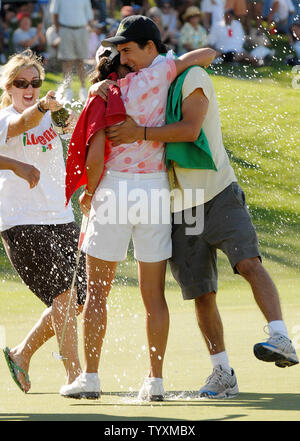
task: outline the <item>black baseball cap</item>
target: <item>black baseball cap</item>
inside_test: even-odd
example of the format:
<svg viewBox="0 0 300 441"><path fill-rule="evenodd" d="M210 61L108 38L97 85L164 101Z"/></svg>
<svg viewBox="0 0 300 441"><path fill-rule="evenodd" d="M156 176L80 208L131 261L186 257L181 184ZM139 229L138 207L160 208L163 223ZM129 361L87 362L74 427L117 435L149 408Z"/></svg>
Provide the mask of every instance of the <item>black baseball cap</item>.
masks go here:
<svg viewBox="0 0 300 441"><path fill-rule="evenodd" d="M159 29L153 20L145 16L139 15L133 15L125 18L121 21L118 29L115 36L106 39L101 42L102 46L108 46L127 43L133 41L138 41L142 39L144 40L161 41L161 37Z"/></svg>

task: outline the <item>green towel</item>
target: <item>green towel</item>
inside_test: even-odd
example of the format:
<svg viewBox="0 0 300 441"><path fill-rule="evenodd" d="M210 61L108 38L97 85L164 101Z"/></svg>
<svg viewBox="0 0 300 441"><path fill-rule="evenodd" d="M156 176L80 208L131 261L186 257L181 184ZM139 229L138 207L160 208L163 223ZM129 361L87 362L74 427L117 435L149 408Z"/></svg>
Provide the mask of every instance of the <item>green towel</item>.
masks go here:
<svg viewBox="0 0 300 441"><path fill-rule="evenodd" d="M181 167L195 169L208 169L217 170L217 169L213 160L209 144L202 128L198 138L195 142L171 142L166 144L166 165L169 170L172 165L172 161L176 162ZM191 68L189 68L176 78L170 86L169 90L166 114L166 123L169 124L180 121L182 117L181 111L182 91L182 86L185 78L188 72Z"/></svg>

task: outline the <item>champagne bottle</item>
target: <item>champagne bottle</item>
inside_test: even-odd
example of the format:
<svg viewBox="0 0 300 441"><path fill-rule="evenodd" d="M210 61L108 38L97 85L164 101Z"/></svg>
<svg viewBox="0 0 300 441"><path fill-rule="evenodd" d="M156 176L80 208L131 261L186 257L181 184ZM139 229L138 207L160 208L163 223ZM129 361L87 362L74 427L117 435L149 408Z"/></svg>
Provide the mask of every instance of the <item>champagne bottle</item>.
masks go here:
<svg viewBox="0 0 300 441"><path fill-rule="evenodd" d="M60 134L63 134L63 128L66 127L66 121L69 117L69 113L68 110L63 107L57 111L51 112L52 123L55 131Z"/></svg>

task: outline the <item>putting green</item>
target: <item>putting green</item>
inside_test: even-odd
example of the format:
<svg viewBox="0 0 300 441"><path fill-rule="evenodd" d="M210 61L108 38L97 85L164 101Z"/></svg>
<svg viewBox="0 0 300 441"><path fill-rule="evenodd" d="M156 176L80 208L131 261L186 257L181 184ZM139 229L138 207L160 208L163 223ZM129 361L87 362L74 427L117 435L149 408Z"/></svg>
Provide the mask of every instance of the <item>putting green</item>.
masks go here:
<svg viewBox="0 0 300 441"><path fill-rule="evenodd" d="M53 359L52 352L58 350L54 339L46 343L33 357L30 368L32 388L27 395L22 394L12 380L2 355L0 358L0 420L35 421L39 420L104 421L205 421L300 421L300 364L291 368L280 369L271 364L260 362L253 356L252 348L255 343L267 338L263 331L265 322L252 297L249 287L240 277L233 275L225 259L220 258L219 305L224 325L226 344L231 364L237 375L240 393L236 399L211 401L197 399L196 393L211 372L211 366L206 347L197 327L192 302L182 302L178 289L168 273L167 296L171 320L169 339L164 367L164 385L168 395L163 403L139 404L135 398L148 368L143 306L136 284L136 267L130 260L123 264L109 300L109 322L100 370L103 395L100 401L68 400L59 396L58 391L64 380L64 370L61 363ZM299 90L292 89L292 75L289 68L281 65L260 69L258 75L251 67L242 74L243 68L239 70L240 80L214 75L213 80L219 101L224 141L237 176L245 191L252 216L257 229L266 264L279 289L283 310L289 333L300 349L299 207L299 177L300 156L299 143L300 129ZM24 286L3 275L9 264L0 251L1 278L0 283L0 325L5 327L7 345L11 347L19 343L42 313L42 305ZM62 77L48 74L43 86L43 94L50 88L56 88ZM82 339L80 334L79 348L82 360ZM249 69L252 73L252 81L247 81ZM74 205L78 218L78 203Z"/></svg>
<svg viewBox="0 0 300 441"><path fill-rule="evenodd" d="M138 403L137 393L148 367L143 307L137 287L126 284L115 286L109 299L109 322L100 369L101 383L103 394L100 401L63 399L57 392L64 381L64 371L62 363L52 358L52 351L58 349L54 339L46 343L32 358L30 373L32 388L28 394L22 394L11 379L3 355L0 359L0 420L35 421L59 420L68 421L129 421L146 420L165 421L206 420L260 421L299 420L300 398L300 386L299 365L290 368L280 369L271 364L261 362L254 357L252 351L253 344L268 337L263 333L264 320L255 304L247 284L237 276L233 277L221 263L221 271L227 274L227 280L220 285L219 304L224 324L226 342L231 364L237 375L240 391L239 397L228 400L201 400L197 398L197 391L211 372L211 367L206 347L197 327L192 302L183 302L169 274L167 296L171 319L169 339L164 368L164 384L168 395L163 403ZM24 286L18 283L6 281L1 284L1 302L0 325L5 326L7 346L12 347L18 343L38 318L43 307ZM290 334L296 344L300 347L300 336L299 279L287 270L274 278L280 290L284 314ZM82 360L81 319L78 323L80 339L79 347ZM136 267L130 263L132 273Z"/></svg>

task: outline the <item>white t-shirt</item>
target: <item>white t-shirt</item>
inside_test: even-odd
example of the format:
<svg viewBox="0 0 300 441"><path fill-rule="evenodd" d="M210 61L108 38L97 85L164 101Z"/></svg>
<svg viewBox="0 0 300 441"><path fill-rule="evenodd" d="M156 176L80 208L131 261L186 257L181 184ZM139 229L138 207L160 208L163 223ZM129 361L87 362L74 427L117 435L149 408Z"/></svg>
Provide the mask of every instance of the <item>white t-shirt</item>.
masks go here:
<svg viewBox="0 0 300 441"><path fill-rule="evenodd" d="M27 31L25 31L20 28L18 28L14 31L12 39L13 41L14 48L16 52L21 52L25 50L26 48L25 46L21 45L22 42L27 41L31 39L36 35L37 31L36 27L32 27ZM39 44L40 42L38 39L35 43L35 45Z"/></svg>
<svg viewBox="0 0 300 441"><path fill-rule="evenodd" d="M87 25L88 21L93 20L94 16L90 0L52 0L50 6L50 14L58 14L58 19L60 24L63 25L75 27L83 27Z"/></svg>
<svg viewBox="0 0 300 441"><path fill-rule="evenodd" d="M229 52L235 52L240 53L244 51L243 47L245 40L245 35L244 30L240 22L234 19L229 26L224 23L219 23L212 27L209 36L209 45L211 45L224 53Z"/></svg>
<svg viewBox="0 0 300 441"><path fill-rule="evenodd" d="M51 127L51 113L47 112L38 126L20 135L6 140L9 120L15 118L18 112L10 105L8 108L0 110L0 154L33 165L40 170L40 180L36 188L30 189L28 182L19 177L9 170L0 170L0 232L17 225L34 224L59 224L73 222L74 218L71 205L65 206L65 166L61 140Z"/></svg>
<svg viewBox="0 0 300 441"><path fill-rule="evenodd" d="M178 32L177 17L177 15L175 11L171 13L165 14L162 11L162 20L164 28L171 32Z"/></svg>
<svg viewBox="0 0 300 441"><path fill-rule="evenodd" d="M212 199L234 181L237 181L234 171L230 164L228 156L223 144L217 100L214 88L211 80L206 71L199 67L193 67L188 73L184 81L182 89L182 101L198 88L202 89L209 102L207 113L203 123L202 127L207 138L217 170L210 170L188 169L175 166L175 174L181 190L187 189L191 191L179 195L175 190L175 196L172 202L172 212L180 211L186 209L199 205ZM204 189L204 199L200 191L197 198L197 196L197 189ZM184 201L184 207L180 203L182 198Z"/></svg>
<svg viewBox="0 0 300 441"><path fill-rule="evenodd" d="M294 12L295 9L293 4L291 0L274 0L272 4L272 7L276 1L277 3L278 1L278 8L275 14L274 18L276 22L283 21L287 20L290 12Z"/></svg>
<svg viewBox="0 0 300 441"><path fill-rule="evenodd" d="M201 4L201 11L204 13L210 13L211 15L211 26L214 26L216 23L224 21L224 10L225 0L214 0L214 3L210 0L203 0Z"/></svg>

